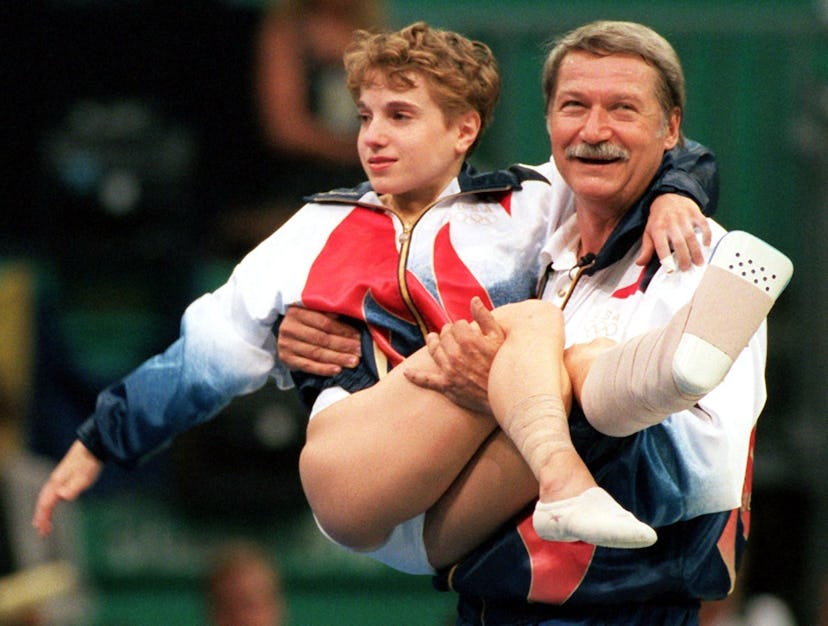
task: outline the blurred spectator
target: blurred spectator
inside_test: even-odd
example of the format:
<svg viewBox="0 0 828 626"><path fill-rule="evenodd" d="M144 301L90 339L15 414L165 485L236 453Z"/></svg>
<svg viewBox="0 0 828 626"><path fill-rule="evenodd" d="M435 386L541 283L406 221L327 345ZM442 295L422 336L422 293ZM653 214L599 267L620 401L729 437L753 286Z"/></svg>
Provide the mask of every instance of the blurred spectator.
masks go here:
<svg viewBox="0 0 828 626"><path fill-rule="evenodd" d="M35 318L37 290L35 272L27 263L12 259L0 260L0 402L0 626L53 626L83 622L87 611L87 593L80 581L80 572L74 564L79 562L74 511L69 507L62 512L61 529L46 541L41 540L31 529L28 511L34 506L39 484L48 476L52 463L30 453L25 446L24 420L31 404L37 335Z"/></svg>
<svg viewBox="0 0 828 626"><path fill-rule="evenodd" d="M355 146L358 121L355 107L346 88L342 56L354 29L378 29L384 24L384 11L380 2L369 0L284 0L275 3L264 13L256 34L252 88L263 148L260 163L255 164L261 189L255 191L262 202L225 213L220 228L224 236L234 239L239 249L246 250L272 232L282 219L299 207L303 196L321 190L354 185L364 179Z"/></svg>
<svg viewBox="0 0 828 626"><path fill-rule="evenodd" d="M208 572L206 586L210 624L214 626L281 626L286 623L286 609L278 569L263 551L253 544L239 542L225 545L220 548Z"/></svg>
<svg viewBox="0 0 828 626"><path fill-rule="evenodd" d="M256 95L265 139L272 148L291 158L305 158L327 164L360 167L354 143L357 126L356 110L346 89L342 55L355 29L380 27L379 6L374 2L359 0L289 0L274 6L264 17L259 34L257 54Z"/></svg>
<svg viewBox="0 0 828 626"><path fill-rule="evenodd" d="M744 608L740 610L726 601L721 601L722 606L727 608L714 613L706 612L703 607L700 622L701 626L796 626L796 620L790 607L778 597L771 594L759 594L748 599L745 603Z"/></svg>

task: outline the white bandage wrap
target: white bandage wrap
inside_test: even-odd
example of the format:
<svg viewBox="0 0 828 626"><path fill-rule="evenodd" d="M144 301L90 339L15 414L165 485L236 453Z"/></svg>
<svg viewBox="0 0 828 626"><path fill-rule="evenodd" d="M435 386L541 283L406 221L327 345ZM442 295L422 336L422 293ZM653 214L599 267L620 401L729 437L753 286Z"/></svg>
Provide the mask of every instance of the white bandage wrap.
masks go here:
<svg viewBox="0 0 828 626"><path fill-rule="evenodd" d="M512 406L500 423L502 429L509 437L528 464L536 477L556 452L573 449L569 433L567 416L561 398L553 394L538 394L528 397Z"/></svg>
<svg viewBox="0 0 828 626"><path fill-rule="evenodd" d="M682 395L674 380L672 364L674 355L682 335L682 327L688 311L686 306L675 315L672 323L667 326L636 337L601 354L592 364L581 391L581 404L588 421L600 432L613 436L625 436L659 422L672 413L691 407L701 396Z"/></svg>
<svg viewBox="0 0 828 626"><path fill-rule="evenodd" d="M690 304L679 311L663 329L657 329L622 344L598 357L593 363L581 392L582 406L588 419L599 431L616 436L626 435L658 422L674 412L690 408L722 382L736 359L755 333L790 280L793 270L791 261L776 249L747 233L735 230L722 238L714 252Z"/></svg>
<svg viewBox="0 0 828 626"><path fill-rule="evenodd" d="M683 391L699 394L707 394L724 379L732 364L744 349L790 280L793 270L792 262L783 254L763 241L745 232L735 231L724 236L716 247L700 284L693 297L691 310L674 359L673 370L676 383Z"/></svg>

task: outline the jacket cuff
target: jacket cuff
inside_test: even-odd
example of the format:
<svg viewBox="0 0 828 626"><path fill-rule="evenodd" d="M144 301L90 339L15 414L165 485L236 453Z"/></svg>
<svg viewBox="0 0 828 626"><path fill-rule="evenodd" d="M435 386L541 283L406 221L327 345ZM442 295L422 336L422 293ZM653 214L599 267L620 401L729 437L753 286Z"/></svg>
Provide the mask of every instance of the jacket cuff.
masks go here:
<svg viewBox="0 0 828 626"><path fill-rule="evenodd" d="M95 422L94 417L89 417L76 429L76 435L83 445L99 460L103 462L107 460L108 455L101 438L100 433Z"/></svg>
<svg viewBox="0 0 828 626"><path fill-rule="evenodd" d="M709 211L710 199L703 187L691 177L680 171L669 171L664 174L661 180L657 181L653 188L653 196L668 193L674 193L685 196L695 201L699 206L703 214L710 216L711 212Z"/></svg>

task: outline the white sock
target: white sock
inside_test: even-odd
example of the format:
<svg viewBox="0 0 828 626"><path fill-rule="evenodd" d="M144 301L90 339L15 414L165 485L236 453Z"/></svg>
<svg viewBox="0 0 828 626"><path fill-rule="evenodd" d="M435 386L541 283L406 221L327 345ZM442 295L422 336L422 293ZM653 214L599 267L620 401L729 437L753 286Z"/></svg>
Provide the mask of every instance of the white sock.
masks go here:
<svg viewBox="0 0 828 626"><path fill-rule="evenodd" d="M594 487L573 498L555 502L538 502L533 515L533 527L540 537L546 540L566 542L579 541L607 547L620 548L642 548L652 545L657 539L657 534L652 528L636 519L634 515L619 505L603 488Z"/></svg>

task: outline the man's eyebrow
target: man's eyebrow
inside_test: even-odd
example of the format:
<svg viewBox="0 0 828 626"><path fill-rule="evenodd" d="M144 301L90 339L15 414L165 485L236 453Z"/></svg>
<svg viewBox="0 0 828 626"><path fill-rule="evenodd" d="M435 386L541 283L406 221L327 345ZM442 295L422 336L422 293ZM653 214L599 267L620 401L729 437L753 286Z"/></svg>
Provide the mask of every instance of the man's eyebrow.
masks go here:
<svg viewBox="0 0 828 626"><path fill-rule="evenodd" d="M556 97L561 95L572 96L581 96L583 92L581 88L570 87L568 88L558 88L556 91Z"/></svg>
<svg viewBox="0 0 828 626"><path fill-rule="evenodd" d="M604 95L604 97L608 97L614 100L643 100L647 95L644 91L638 88L634 85L628 85L621 89ZM561 97L574 98L583 98L588 96L583 89L577 88L564 88L556 91L555 100Z"/></svg>

